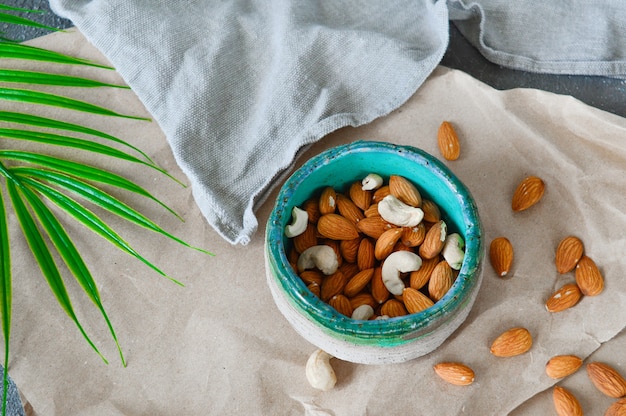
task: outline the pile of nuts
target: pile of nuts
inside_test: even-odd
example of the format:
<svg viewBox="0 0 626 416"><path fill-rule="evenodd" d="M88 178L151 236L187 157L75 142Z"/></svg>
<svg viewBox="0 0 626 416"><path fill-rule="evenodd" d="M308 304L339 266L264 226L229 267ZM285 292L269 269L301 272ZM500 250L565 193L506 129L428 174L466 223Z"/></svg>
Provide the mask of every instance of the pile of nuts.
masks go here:
<svg viewBox="0 0 626 416"><path fill-rule="evenodd" d="M553 313L562 312L576 305L583 296L596 296L604 290L604 279L597 265L585 252L582 241L574 236L567 236L558 244L555 254L556 271L560 274L575 272L575 282L566 283L549 296L545 303L546 311ZM437 216L429 217L428 201L421 201L421 207L424 212L423 230L418 226L411 228L391 225L385 221L368 219L381 216L376 207L389 192L388 185L373 193L371 202L360 208L364 216L354 221L358 232L374 240L368 250L377 259L376 252L382 253L382 261L392 253L401 252L411 247L409 235L425 235L421 245L441 244L443 237L426 242L427 234L439 234L432 230L441 225ZM374 297L374 287L382 286L374 280L379 273L362 273L365 267L341 284L345 296L347 288L348 295L345 312L360 304L362 296L379 313L388 312L391 308L382 309L383 302L407 300L407 290L415 288L422 290L431 303L438 298L425 289L427 282L445 280L437 275L450 273L436 270L446 260L445 255L439 255L437 260L424 260L419 270L411 272L408 278L401 279L402 285L395 280L400 289L395 290L392 284L387 290L387 297ZM617 370L608 364L596 361L586 363L586 372L591 383L604 395L617 399L606 411L605 416L626 415L626 378ZM503 332L490 343L490 353L497 357L514 357L528 352L533 344L532 334L524 327L514 327ZM336 377L328 361L333 357L318 349L311 356L307 364L307 377L313 387L323 390L334 388ZM545 186L544 181L535 176L529 176L520 182L512 197L511 207L514 212L526 210L538 203L544 194ZM489 259L494 270L499 277L504 277L510 272L514 257L513 244L505 237L497 237L492 240L489 250ZM445 381L454 385L465 386L473 383L475 375L471 367L461 362L440 362L434 365L434 372ZM580 356L570 355L554 355L545 365L545 373L550 378L560 380L576 372L584 364ZM455 130L449 122L444 121L439 128L437 139L442 158L451 161L456 160L460 153L460 143ZM552 390L554 409L559 416L583 414L582 407L573 393L564 387L557 385ZM350 243L342 239L335 250L340 261L345 260L336 270L350 270L350 264L356 261L358 266L359 248L348 249ZM307 280L307 272L299 273L312 291L317 291L316 285L321 286L321 298L339 305L336 296L342 296L340 291L335 294L333 290L323 291L324 277L314 280ZM372 292L359 292L362 288L354 283L347 285L359 273L365 274L357 279L368 282ZM313 224L320 218L317 211L309 207L315 205L315 201L309 201L305 205ZM294 267L298 268L298 245L297 236L294 240L295 252L291 254ZM356 184L350 188L349 197L355 204L359 199L352 196L360 193ZM337 195L337 207L341 216L352 218L340 208L344 196ZM322 234L320 242L327 244L334 239ZM369 229L369 222L378 231L372 235L362 229ZM452 282L455 268L449 260L448 267L452 272ZM386 232L380 248L376 249L378 242ZM421 248L413 248L413 252L422 255ZM455 250L460 250L463 245L460 239ZM315 235L314 227L308 233ZM391 239L392 229L397 229ZM447 279L443 287L449 287Z"/></svg>
<svg viewBox="0 0 626 416"><path fill-rule="evenodd" d="M445 295L453 284L464 259L464 241L458 233L449 233L438 206L432 200L424 199L416 186L406 178L398 175L391 175L386 182L380 175L373 173L358 181L351 183L344 194L329 186L324 188L319 195L307 200L302 206L293 208L292 221L284 230L293 243L288 255L292 267L313 293L342 314L356 320L385 319L419 312L433 305Z"/></svg>

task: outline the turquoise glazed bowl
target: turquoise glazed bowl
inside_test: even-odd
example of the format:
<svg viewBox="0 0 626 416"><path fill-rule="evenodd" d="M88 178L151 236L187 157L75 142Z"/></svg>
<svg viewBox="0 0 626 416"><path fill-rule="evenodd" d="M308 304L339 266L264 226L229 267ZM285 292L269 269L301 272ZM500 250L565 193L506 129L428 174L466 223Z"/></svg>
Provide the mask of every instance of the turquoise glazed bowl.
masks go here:
<svg viewBox="0 0 626 416"><path fill-rule="evenodd" d="M476 205L469 191L451 171L436 158L417 148L372 141L359 141L329 149L309 160L288 178L280 191L266 227L265 253L267 281L277 307L298 333L315 346L340 359L357 363L375 364L404 362L430 353L443 343L465 320L475 300L482 278L481 268L484 250L481 225ZM413 182L424 198L434 201L439 207L450 232L458 232L465 240L465 257L457 278L448 293L433 306L419 313L383 320L354 320L341 314L313 294L292 268L287 257L291 243L284 233L285 226L290 224L292 208L300 205L329 185L342 192L351 184L371 173L376 173L387 179L391 175L401 175Z"/></svg>

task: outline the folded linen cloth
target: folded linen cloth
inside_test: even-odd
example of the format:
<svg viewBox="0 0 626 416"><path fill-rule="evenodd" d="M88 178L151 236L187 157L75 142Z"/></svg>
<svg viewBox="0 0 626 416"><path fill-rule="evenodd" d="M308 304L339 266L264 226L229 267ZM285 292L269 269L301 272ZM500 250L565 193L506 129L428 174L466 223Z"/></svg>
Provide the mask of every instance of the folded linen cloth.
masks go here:
<svg viewBox="0 0 626 416"><path fill-rule="evenodd" d="M447 47L448 21L445 0L397 0L382 2L359 0L332 2L308 0L200 0L181 2L165 0L52 0L50 5L56 13L71 20L111 62L137 95L164 131L178 164L190 180L196 202L209 223L229 242L246 244L258 226L254 211L292 164L298 151L338 128L365 124L396 109L412 95L440 61Z"/></svg>
<svg viewBox="0 0 626 416"><path fill-rule="evenodd" d="M182 3L165 0L50 0L51 7L58 14L71 20L118 70L162 128L180 167L190 180L195 200L206 219L228 242L246 244L259 226L254 211L290 169L299 151L340 127L363 125L394 110L406 101L439 63L447 47L449 17L485 57L501 65L530 71L626 77L626 2L570 0L539 3L534 1L478 0L397 0L382 2L359 0L328 2L317 0L193 0Z"/></svg>
<svg viewBox="0 0 626 416"><path fill-rule="evenodd" d="M538 2L534 0L448 0L450 18L465 38L489 60L503 66L531 72L579 75L595 75L619 78L626 78L626 2L618 0L566 0Z"/></svg>

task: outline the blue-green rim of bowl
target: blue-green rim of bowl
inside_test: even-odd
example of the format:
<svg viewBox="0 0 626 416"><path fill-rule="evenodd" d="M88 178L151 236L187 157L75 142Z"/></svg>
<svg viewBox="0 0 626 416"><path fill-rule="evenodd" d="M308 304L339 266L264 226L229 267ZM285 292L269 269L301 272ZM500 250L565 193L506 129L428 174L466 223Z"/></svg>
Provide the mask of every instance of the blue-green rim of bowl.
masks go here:
<svg viewBox="0 0 626 416"><path fill-rule="evenodd" d="M381 341L385 338L389 346L414 338L416 333L420 336L428 334L429 324L447 313L450 319L456 311L468 302L475 285L479 284L480 265L483 257L482 227L475 202L469 190L441 161L424 151L415 147L376 141L356 141L351 143L330 148L308 160L290 176L280 190L266 226L266 247L269 264L274 278L291 304L308 319L317 322L323 330L337 338L347 338L352 341L359 340L366 344L374 340ZM428 165L432 174L450 186L461 208L465 222L466 230L464 234L466 256L455 282L446 295L431 307L419 313L382 320L354 320L338 312L331 306L314 295L295 272L288 261L284 246L284 227L291 218L291 208L285 209L293 192L307 177L327 160L342 157L342 155L357 152L385 152L399 155L423 166ZM275 275L279 269L283 271L280 276Z"/></svg>

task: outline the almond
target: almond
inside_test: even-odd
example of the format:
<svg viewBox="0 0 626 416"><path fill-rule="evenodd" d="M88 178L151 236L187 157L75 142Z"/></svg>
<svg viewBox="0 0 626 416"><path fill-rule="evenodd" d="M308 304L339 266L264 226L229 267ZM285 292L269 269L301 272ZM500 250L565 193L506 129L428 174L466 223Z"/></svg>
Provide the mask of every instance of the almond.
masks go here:
<svg viewBox="0 0 626 416"><path fill-rule="evenodd" d="M558 273L563 274L567 273L573 270L578 262L581 258L584 252L584 247L582 242L578 237L570 236L561 240L556 250L555 262Z"/></svg>
<svg viewBox="0 0 626 416"><path fill-rule="evenodd" d="M392 252L395 245L401 237L402 233L402 228L393 228L386 231L376 240L375 247L375 258L378 260L382 260L386 258Z"/></svg>
<svg viewBox="0 0 626 416"><path fill-rule="evenodd" d="M582 364L582 359L574 355L558 355L551 358L546 364L545 371L547 375L551 378L556 379L562 378L572 374L580 368Z"/></svg>
<svg viewBox="0 0 626 416"><path fill-rule="evenodd" d="M432 200L423 199L422 202L421 208L424 213L424 221L432 223L438 222L441 218L441 213L439 208Z"/></svg>
<svg viewBox="0 0 626 416"><path fill-rule="evenodd" d="M424 259L420 268L416 271L410 272L410 287L414 288L419 290L427 284L434 269L439 262L439 258L437 257L431 259Z"/></svg>
<svg viewBox="0 0 626 416"><path fill-rule="evenodd" d="M424 224L422 222L416 226L412 227L404 227L402 230L401 241L405 246L410 247L414 247L418 246L423 243L426 233Z"/></svg>
<svg viewBox="0 0 626 416"><path fill-rule="evenodd" d="M371 294L366 292L362 292L351 298L349 298L353 310L362 305L366 304L374 308L378 307L378 303Z"/></svg>
<svg viewBox="0 0 626 416"><path fill-rule="evenodd" d="M352 297L356 295L364 289L368 285L372 278L374 273L374 268L369 268L371 269L366 269L359 272L350 279L346 285L344 289L344 294L348 297Z"/></svg>
<svg viewBox="0 0 626 416"><path fill-rule="evenodd" d="M590 379L599 391L612 398L620 398L626 396L626 381L618 371L609 365L601 362L592 362L586 365L587 373Z"/></svg>
<svg viewBox="0 0 626 416"><path fill-rule="evenodd" d="M456 362L443 362L436 364L433 368L437 375L445 381L454 385L463 386L471 384L475 378L474 372L471 368L464 364Z"/></svg>
<svg viewBox="0 0 626 416"><path fill-rule="evenodd" d="M307 287L315 296L319 298L321 293L320 286L320 285L314 282L310 284Z"/></svg>
<svg viewBox="0 0 626 416"><path fill-rule="evenodd" d="M379 212L378 211L378 205L377 203L373 203L365 210L364 211L364 216L367 217L380 216Z"/></svg>
<svg viewBox="0 0 626 416"><path fill-rule="evenodd" d="M389 298L390 294L384 283L382 279L382 267L376 267L371 282L371 293L377 303L382 304Z"/></svg>
<svg viewBox="0 0 626 416"><path fill-rule="evenodd" d="M309 223L307 227L303 233L296 236L292 239L295 249L299 253L305 252L305 250L318 244L317 229L316 225Z"/></svg>
<svg viewBox="0 0 626 416"><path fill-rule="evenodd" d="M319 211L320 215L324 215L334 213L336 209L336 191L331 187L325 187L322 192L319 199L318 206Z"/></svg>
<svg viewBox="0 0 626 416"><path fill-rule="evenodd" d="M322 282L325 277L323 273L317 270L304 270L306 271L302 271L299 275L303 282L308 285L314 283L320 286Z"/></svg>
<svg viewBox="0 0 626 416"><path fill-rule="evenodd" d="M582 296L581 290L579 288L576 284L571 283L564 285L550 296L545 305L547 310L550 312L559 312L574 306L576 305Z"/></svg>
<svg viewBox="0 0 626 416"><path fill-rule="evenodd" d="M426 233L424 240L419 249L419 255L424 259L431 259L438 255L442 250L447 234L447 228L446 224L442 219L440 221L434 224Z"/></svg>
<svg viewBox="0 0 626 416"><path fill-rule="evenodd" d="M626 399L620 399L613 403L607 410L604 416L626 416Z"/></svg>
<svg viewBox="0 0 626 416"><path fill-rule="evenodd" d="M433 301L428 297L418 290L409 287L404 289L402 295L403 301L406 308L409 313L417 313L422 311L434 305Z"/></svg>
<svg viewBox="0 0 626 416"><path fill-rule="evenodd" d="M362 238L358 236L358 238L351 240L340 240L339 247L341 255L345 261L351 263L355 263L357 259L357 255L359 246Z"/></svg>
<svg viewBox="0 0 626 416"><path fill-rule="evenodd" d="M287 255L288 261L292 266L296 265L295 271L297 268L297 262L299 257L299 253L297 251L293 246L289 251Z"/></svg>
<svg viewBox="0 0 626 416"><path fill-rule="evenodd" d="M525 210L536 204L540 200L544 193L545 187L543 180L535 176L528 176L518 186L515 191L512 200L512 209L517 212Z"/></svg>
<svg viewBox="0 0 626 416"><path fill-rule="evenodd" d="M326 277L323 281L321 285L321 299L326 302L327 302L334 296L342 292L347 282L345 275L339 270L334 273Z"/></svg>
<svg viewBox="0 0 626 416"><path fill-rule="evenodd" d="M317 232L324 237L334 240L351 240L359 237L359 232L355 225L351 221L340 215L331 213L332 214L326 214L321 216L317 224Z"/></svg>
<svg viewBox="0 0 626 416"><path fill-rule="evenodd" d="M367 238L363 238L360 243L357 254L357 264L359 269L362 270L373 268L376 264L375 251L375 247L373 242Z"/></svg>
<svg viewBox="0 0 626 416"><path fill-rule="evenodd" d="M352 183L349 189L349 194L350 198L354 203L357 207L364 211L371 205L372 199L372 192L362 189L362 185L360 181Z"/></svg>
<svg viewBox="0 0 626 416"><path fill-rule="evenodd" d="M316 224L320 216L319 207L319 199L313 198L305 201L302 207L308 214L308 222Z"/></svg>
<svg viewBox="0 0 626 416"><path fill-rule="evenodd" d="M389 192L405 204L415 207L421 207L422 203L422 198L420 193L416 187L407 179L401 176L395 175L391 175L389 179Z"/></svg>
<svg viewBox="0 0 626 416"><path fill-rule="evenodd" d="M343 263L339 268L344 275L348 280L350 279L357 274L360 270L357 264L355 263L343 262Z"/></svg>
<svg viewBox="0 0 626 416"><path fill-rule="evenodd" d="M553 390L553 399L555 410L558 416L583 416L582 408L579 402L575 396L568 390L564 388L559 386L555 386Z"/></svg>
<svg viewBox="0 0 626 416"><path fill-rule="evenodd" d="M356 224L357 228L364 234L372 238L377 239L387 230L394 227L387 222L379 215L371 217L367 217L363 219Z"/></svg>
<svg viewBox="0 0 626 416"><path fill-rule="evenodd" d="M381 314L389 316L390 318L407 315L408 314L407 310L402 302L396 299L391 298L382 304L381 309Z"/></svg>
<svg viewBox="0 0 626 416"><path fill-rule="evenodd" d="M362 210L354 204L354 202L342 194L337 194L337 198L336 200L338 213L355 224L365 217Z"/></svg>
<svg viewBox="0 0 626 416"><path fill-rule="evenodd" d="M348 317L351 317L353 310L350 302L346 296L340 294L334 296L330 299L328 303L335 309L340 313Z"/></svg>
<svg viewBox="0 0 626 416"><path fill-rule="evenodd" d="M439 301L449 290L453 283L453 274L452 269L446 260L441 260L435 267L428 283L428 292L431 299L435 302Z"/></svg>
<svg viewBox="0 0 626 416"><path fill-rule="evenodd" d="M460 155L460 144L457 133L451 123L447 121L443 121L439 127L437 136L438 146L442 156L447 160L454 161L452 160L457 160Z"/></svg>
<svg viewBox="0 0 626 416"><path fill-rule="evenodd" d="M393 248L392 252L399 251L409 251L414 252L413 248L405 245L400 241L399 240Z"/></svg>
<svg viewBox="0 0 626 416"><path fill-rule="evenodd" d="M510 357L522 354L528 351L532 345L532 337L527 329L520 327L515 327L504 332L493 341L490 348L492 354L498 357Z"/></svg>
<svg viewBox="0 0 626 416"><path fill-rule="evenodd" d="M373 203L377 203L383 199L385 197L390 194L390 189L388 185L385 185L375 190L373 195L372 196L372 201Z"/></svg>
<svg viewBox="0 0 626 416"><path fill-rule="evenodd" d="M513 247L509 240L505 237L498 237L491 241L489 254L490 256L490 261L493 268L498 276L503 277L509 273L512 265L514 252Z"/></svg>
<svg viewBox="0 0 626 416"><path fill-rule="evenodd" d="M590 296L595 296L602 292L604 287L604 280L602 275L595 262L589 257L584 254L576 265L575 274L576 282L580 289L583 295Z"/></svg>

